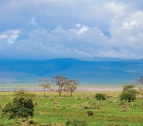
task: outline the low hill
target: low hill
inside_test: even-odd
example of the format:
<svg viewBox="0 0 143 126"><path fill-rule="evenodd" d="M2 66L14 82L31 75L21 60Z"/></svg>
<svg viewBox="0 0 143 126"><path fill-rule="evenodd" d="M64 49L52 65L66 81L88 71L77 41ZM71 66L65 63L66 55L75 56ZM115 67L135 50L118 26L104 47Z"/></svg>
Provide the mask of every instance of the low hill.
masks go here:
<svg viewBox="0 0 143 126"><path fill-rule="evenodd" d="M8 59L0 59L0 84L9 84L7 83L14 84L35 83L39 83L40 79L45 78L49 78L53 79L53 77L57 75L64 76L68 77L68 78L77 80L80 83L84 85L87 84L106 84L106 85L110 84L121 85L121 84L134 83L142 76L143 76L143 60L133 60L113 59L103 59L99 58L84 60L86 59L71 59L66 58L64 59L60 59L40 60L28 60Z"/></svg>

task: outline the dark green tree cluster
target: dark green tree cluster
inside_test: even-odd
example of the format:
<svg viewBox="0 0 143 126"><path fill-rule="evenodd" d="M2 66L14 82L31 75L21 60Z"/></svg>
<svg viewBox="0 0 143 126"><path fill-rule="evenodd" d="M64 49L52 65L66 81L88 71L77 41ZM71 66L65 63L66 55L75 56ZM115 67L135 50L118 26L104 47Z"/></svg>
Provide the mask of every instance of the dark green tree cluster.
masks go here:
<svg viewBox="0 0 143 126"><path fill-rule="evenodd" d="M21 89L19 91L15 91L14 94L13 103L7 103L3 109L2 110L2 116L5 116L11 119L12 118L19 117L19 118L23 117L34 116L34 107L32 99L34 96L34 94L29 93Z"/></svg>

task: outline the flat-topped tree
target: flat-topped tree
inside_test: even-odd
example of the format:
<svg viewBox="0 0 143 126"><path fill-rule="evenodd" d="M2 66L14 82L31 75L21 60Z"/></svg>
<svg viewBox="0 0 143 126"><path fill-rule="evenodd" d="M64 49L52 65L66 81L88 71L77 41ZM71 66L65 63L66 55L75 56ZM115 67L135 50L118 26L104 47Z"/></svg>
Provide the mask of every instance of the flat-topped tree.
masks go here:
<svg viewBox="0 0 143 126"><path fill-rule="evenodd" d="M67 78L63 76L55 76L56 80L56 84L58 87L59 98L60 96L61 98L61 93L62 93L64 85L66 84Z"/></svg>
<svg viewBox="0 0 143 126"><path fill-rule="evenodd" d="M51 88L52 84L50 84L54 81L49 79L44 78L43 80L42 78L42 84L38 85L41 86L42 86L44 90L44 95L45 97L45 92L46 88L51 90Z"/></svg>
<svg viewBox="0 0 143 126"><path fill-rule="evenodd" d="M135 86L137 86L133 84L129 84L127 85L123 85L123 92L129 91L135 89Z"/></svg>

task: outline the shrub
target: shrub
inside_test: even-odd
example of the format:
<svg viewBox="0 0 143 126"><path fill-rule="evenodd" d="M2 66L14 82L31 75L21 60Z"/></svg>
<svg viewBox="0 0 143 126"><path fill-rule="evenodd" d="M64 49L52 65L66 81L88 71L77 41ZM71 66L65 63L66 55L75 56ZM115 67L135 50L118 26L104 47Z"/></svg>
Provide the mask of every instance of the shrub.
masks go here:
<svg viewBox="0 0 143 126"><path fill-rule="evenodd" d="M95 95L95 98L100 101L104 101L106 99L106 95L102 93L99 93Z"/></svg>
<svg viewBox="0 0 143 126"><path fill-rule="evenodd" d="M106 100L106 95L102 93L97 93L95 96L96 99L102 103L103 106L104 104L104 102L102 101Z"/></svg>
<svg viewBox="0 0 143 126"><path fill-rule="evenodd" d="M18 90L20 91L16 91L14 95L15 96L13 100L13 103L7 103L3 109L2 110L2 116L5 116L11 119L11 118L20 117L18 118L23 117L33 116L34 114L34 107L33 102L31 96L31 94L26 92L23 90Z"/></svg>
<svg viewBox="0 0 143 126"><path fill-rule="evenodd" d="M91 107L89 106L88 102L84 102L86 103L82 103L82 105L83 109L87 109Z"/></svg>
<svg viewBox="0 0 143 126"><path fill-rule="evenodd" d="M95 101L93 104L93 108L98 109L100 108L98 102Z"/></svg>

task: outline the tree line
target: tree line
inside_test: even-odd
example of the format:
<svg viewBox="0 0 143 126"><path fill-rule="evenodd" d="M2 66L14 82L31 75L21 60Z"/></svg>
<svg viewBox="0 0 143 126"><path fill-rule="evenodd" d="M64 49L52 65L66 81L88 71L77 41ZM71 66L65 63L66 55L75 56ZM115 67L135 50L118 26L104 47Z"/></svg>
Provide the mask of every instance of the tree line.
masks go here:
<svg viewBox="0 0 143 126"><path fill-rule="evenodd" d="M75 80L71 80L64 76L56 76L54 77L56 80L56 86L58 87L57 91L59 95L60 98L62 96L62 92L66 92L66 94L67 95L63 94L68 97L69 96L69 92L71 97L72 97L72 94L75 90L75 88L76 90L79 83ZM53 91L55 86L52 85L53 80L48 79L44 78L43 80L42 78L42 84L38 85L41 86L42 86L44 90L44 95L45 97L45 93L46 89L50 89L50 91Z"/></svg>

